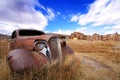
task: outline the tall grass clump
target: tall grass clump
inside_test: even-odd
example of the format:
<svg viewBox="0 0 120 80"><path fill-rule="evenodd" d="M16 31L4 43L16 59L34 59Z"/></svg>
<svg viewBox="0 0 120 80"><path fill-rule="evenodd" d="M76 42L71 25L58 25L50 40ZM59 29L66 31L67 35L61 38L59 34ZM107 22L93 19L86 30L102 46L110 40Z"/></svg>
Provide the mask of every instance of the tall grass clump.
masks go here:
<svg viewBox="0 0 120 80"><path fill-rule="evenodd" d="M75 58L73 57L75 56L71 56L69 57L68 57L64 60L62 64L57 63L56 61L51 64L49 64L46 66L32 69L28 72L26 72L23 74L13 74L11 78L11 79L8 80L14 79L21 80L80 80L80 76L82 79L82 74L80 74L80 65L77 59Z"/></svg>
<svg viewBox="0 0 120 80"><path fill-rule="evenodd" d="M4 58L3 57L0 63L0 80L8 80L10 77L10 71L6 62L6 59Z"/></svg>
<svg viewBox="0 0 120 80"><path fill-rule="evenodd" d="M80 67L79 60L76 60L78 59L73 56L75 55L72 55L68 57L67 56L61 64L60 64L56 61L52 62L52 63L47 65L43 67L35 68L33 68L23 74L19 74L17 73L11 72L8 65L6 61L6 57L9 52L8 46L8 42L7 40L5 41L1 41L0 44L0 80L79 80L79 78L82 74L79 73Z"/></svg>

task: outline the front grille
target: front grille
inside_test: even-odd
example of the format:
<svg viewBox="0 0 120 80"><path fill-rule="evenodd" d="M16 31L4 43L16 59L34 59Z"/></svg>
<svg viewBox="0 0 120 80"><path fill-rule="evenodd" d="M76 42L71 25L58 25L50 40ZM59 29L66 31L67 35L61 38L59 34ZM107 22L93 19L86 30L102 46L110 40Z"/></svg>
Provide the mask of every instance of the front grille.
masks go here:
<svg viewBox="0 0 120 80"><path fill-rule="evenodd" d="M60 59L58 60L62 60L62 55L60 42L58 37L54 37L50 38L50 40L48 42L51 52L51 56L53 60Z"/></svg>

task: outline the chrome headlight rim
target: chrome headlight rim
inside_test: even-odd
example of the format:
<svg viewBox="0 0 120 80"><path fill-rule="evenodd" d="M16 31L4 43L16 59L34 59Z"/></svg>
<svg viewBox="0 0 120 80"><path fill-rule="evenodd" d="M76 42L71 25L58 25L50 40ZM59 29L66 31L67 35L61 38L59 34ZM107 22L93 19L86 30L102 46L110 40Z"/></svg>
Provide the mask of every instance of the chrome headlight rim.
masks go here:
<svg viewBox="0 0 120 80"><path fill-rule="evenodd" d="M43 40L38 40L40 41L35 41L34 44L34 50L45 55L50 61L50 64L52 62L51 51L47 42ZM36 47L36 44L38 44L41 43L45 44L44 48L40 49L38 48L40 47ZM45 48L47 52L48 51L48 53L46 52L42 52L44 51Z"/></svg>
<svg viewBox="0 0 120 80"><path fill-rule="evenodd" d="M47 43L45 41L39 40L41 41L35 41L34 46L34 50L37 51L41 51L42 49L47 47Z"/></svg>

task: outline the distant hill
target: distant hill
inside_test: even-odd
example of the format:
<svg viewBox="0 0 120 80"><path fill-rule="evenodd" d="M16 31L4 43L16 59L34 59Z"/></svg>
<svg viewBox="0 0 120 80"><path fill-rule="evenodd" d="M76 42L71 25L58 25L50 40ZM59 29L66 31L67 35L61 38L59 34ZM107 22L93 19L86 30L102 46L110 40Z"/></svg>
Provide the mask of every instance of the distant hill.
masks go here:
<svg viewBox="0 0 120 80"><path fill-rule="evenodd" d="M10 36L4 34L0 34L0 40L10 39Z"/></svg>

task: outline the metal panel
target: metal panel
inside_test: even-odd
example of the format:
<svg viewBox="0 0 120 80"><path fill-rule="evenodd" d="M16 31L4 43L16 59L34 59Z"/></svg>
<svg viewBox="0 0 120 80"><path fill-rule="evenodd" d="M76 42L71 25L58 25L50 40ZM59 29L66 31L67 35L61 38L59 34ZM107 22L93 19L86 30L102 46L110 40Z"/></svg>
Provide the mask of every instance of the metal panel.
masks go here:
<svg viewBox="0 0 120 80"><path fill-rule="evenodd" d="M60 42L59 38L56 36L55 37L51 37L49 41L48 42L51 52L52 59L55 60L59 60L61 64L62 60L62 54Z"/></svg>

